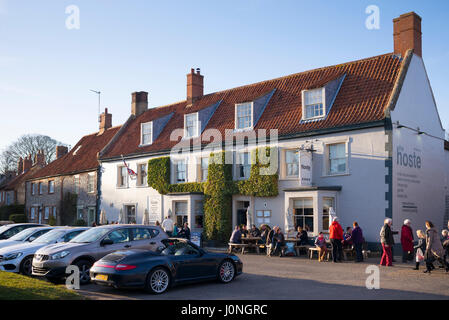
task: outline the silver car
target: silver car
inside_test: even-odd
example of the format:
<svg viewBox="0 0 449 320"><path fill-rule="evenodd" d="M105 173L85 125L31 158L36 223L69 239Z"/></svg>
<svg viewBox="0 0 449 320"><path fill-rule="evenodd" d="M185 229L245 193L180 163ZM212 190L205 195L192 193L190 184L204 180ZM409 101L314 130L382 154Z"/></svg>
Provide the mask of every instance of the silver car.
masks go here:
<svg viewBox="0 0 449 320"><path fill-rule="evenodd" d="M168 238L165 232L158 226L136 225L107 225L96 227L84 232L65 244L56 244L50 247L45 247L37 251L32 262L32 275L37 276L44 277L53 282L57 282L66 276L66 268L70 265L77 265L80 271L80 284L87 284L90 280L89 271L91 266L98 260L108 254L118 250L122 250L131 248L136 249L143 249L155 251L162 246L161 240Z"/></svg>
<svg viewBox="0 0 449 320"><path fill-rule="evenodd" d="M31 275L31 271L32 262L35 252L39 249L57 243L67 242L81 233L89 229L86 227L57 227L52 230L42 235L30 243L28 242L17 244L0 249L0 271L4 271L24 274L25 275Z"/></svg>
<svg viewBox="0 0 449 320"><path fill-rule="evenodd" d="M34 227L26 229L5 240L0 240L0 249L3 248L10 246L16 245L18 244L29 243L33 241L39 237L53 229L55 227L51 227L47 226L48 227Z"/></svg>

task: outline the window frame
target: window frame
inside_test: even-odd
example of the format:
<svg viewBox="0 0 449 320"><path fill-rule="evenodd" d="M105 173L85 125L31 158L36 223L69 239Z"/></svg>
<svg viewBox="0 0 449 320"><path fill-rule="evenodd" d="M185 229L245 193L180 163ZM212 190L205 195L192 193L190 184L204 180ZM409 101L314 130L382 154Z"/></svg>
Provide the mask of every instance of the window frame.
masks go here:
<svg viewBox="0 0 449 320"><path fill-rule="evenodd" d="M93 173L89 173L87 179L87 193L89 193L90 194L95 193L95 175ZM92 182L91 180L92 178Z"/></svg>
<svg viewBox="0 0 449 320"><path fill-rule="evenodd" d="M80 177L79 175L75 175L74 178L74 193L78 195L79 195L80 189L80 184L81 182Z"/></svg>
<svg viewBox="0 0 449 320"><path fill-rule="evenodd" d="M297 148L289 148L284 150L283 159L283 172L282 177L285 179L298 179L299 177L299 151L301 151ZM296 162L297 170L297 174L295 175L288 175L288 164L290 164L291 163L287 163L287 153L289 152L296 152L297 154L297 164Z"/></svg>
<svg viewBox="0 0 449 320"><path fill-rule="evenodd" d="M188 163L187 159L176 159L173 164L174 168L173 173L174 171L173 181L174 179L174 184L184 183L188 182ZM179 172L178 168L178 164L182 162L184 162L185 171L185 177L184 181L178 181L178 172Z"/></svg>
<svg viewBox="0 0 449 320"><path fill-rule="evenodd" d="M137 163L137 173L136 186L139 187L147 187L148 185L147 177L148 175L148 167L147 163ZM145 173L143 183L142 182L142 172L141 167L144 166L145 166Z"/></svg>
<svg viewBox="0 0 449 320"><path fill-rule="evenodd" d="M301 227L305 228L306 224L306 217L310 218L311 216L312 220L312 224L309 227L308 233L312 234L316 234L315 227L315 223L317 218L318 218L315 212L314 203L314 198L313 196L309 197L305 196L307 197L300 197L292 199L293 201L292 205L293 213L292 211L293 217L293 221L295 225L295 229L297 229L298 225L296 225L297 218L300 217L301 220L302 218L303 226ZM305 214L305 209L310 209L310 208L305 206L304 204L305 200L311 201L312 203L311 207L312 210L312 214ZM300 208L295 206L295 201L302 201L302 205ZM296 214L296 209L300 209L302 210L302 214Z"/></svg>
<svg viewBox="0 0 449 320"><path fill-rule="evenodd" d="M43 184L44 183L40 182L38 184L38 193L39 195L43 195L44 191L43 188Z"/></svg>
<svg viewBox="0 0 449 320"><path fill-rule="evenodd" d="M48 183L48 194L54 194L55 190L54 192L55 184L55 180L49 180ZM52 189L51 187L52 185Z"/></svg>
<svg viewBox="0 0 449 320"><path fill-rule="evenodd" d="M238 180L247 180L250 178L251 172L251 164L252 166L251 159L251 152L249 151L240 151L235 153L236 157L235 166L235 179ZM245 166L249 166L249 170L248 177L245 176L243 177L240 176L240 168ZM240 163L240 155L242 154L248 154L248 163L247 165ZM245 172L245 169L242 170Z"/></svg>
<svg viewBox="0 0 449 320"><path fill-rule="evenodd" d="M239 131L252 130L254 127L254 103L252 100L251 102L237 103L235 105L235 116L234 120L235 124L235 131ZM251 122L249 127L240 128L238 127L239 123L238 110L239 107L244 105L248 105L249 103L250 111Z"/></svg>
<svg viewBox="0 0 449 320"><path fill-rule="evenodd" d="M346 175L350 174L349 167L349 141L347 138L346 140L342 140L330 141L326 143L325 142L324 149L325 153L324 160L324 164L323 168L324 168L323 176L328 177ZM345 151L345 170L344 172L340 172L332 173L330 169L331 167L330 151L330 147L334 145L340 145L344 145ZM340 159L344 159L342 158L337 158ZM334 159L332 160L336 160L338 159Z"/></svg>
<svg viewBox="0 0 449 320"><path fill-rule="evenodd" d="M326 115L326 102L325 87L320 87L322 88L316 88L312 89L302 90L301 94L302 98L302 120L304 121L318 119L323 119ZM305 97L308 92L317 91L321 89L322 103L321 101L323 111L322 115L317 116L309 117L306 116L306 110L308 106L313 106L311 105L306 105L305 102Z"/></svg>
<svg viewBox="0 0 449 320"><path fill-rule="evenodd" d="M203 157L199 158L200 163L199 166L199 182L206 182L207 180L210 157ZM207 167L205 170L203 167L203 159L207 159ZM204 173L207 172L207 173L205 176Z"/></svg>
<svg viewBox="0 0 449 320"><path fill-rule="evenodd" d="M122 165L118 165L117 168L117 188L128 188L129 186L129 177L128 172L126 166ZM122 175L122 170L124 169L125 171L125 176ZM122 179L124 182L124 184L122 184Z"/></svg>
<svg viewBox="0 0 449 320"><path fill-rule="evenodd" d="M200 130L199 119L199 113L197 112L193 112L195 113L184 114L184 131L183 138L186 139L190 139L194 138L199 137ZM195 119L196 127L196 132L194 135L190 136L187 135L188 132L187 127L187 118L191 116L195 116L196 120Z"/></svg>
<svg viewBox="0 0 449 320"><path fill-rule="evenodd" d="M151 145L153 142L153 121L148 121L150 122L141 123L140 140L140 146L144 146ZM150 135L150 141L152 142L146 143L144 143L144 137L144 133L143 129L145 125L150 125L150 133L145 134L146 135Z"/></svg>

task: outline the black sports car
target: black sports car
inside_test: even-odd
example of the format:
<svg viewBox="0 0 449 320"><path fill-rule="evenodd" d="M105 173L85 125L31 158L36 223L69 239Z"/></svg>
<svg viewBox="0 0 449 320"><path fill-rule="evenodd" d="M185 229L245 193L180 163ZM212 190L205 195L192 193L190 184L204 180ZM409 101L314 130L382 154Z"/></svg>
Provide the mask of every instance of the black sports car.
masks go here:
<svg viewBox="0 0 449 320"><path fill-rule="evenodd" d="M160 294L166 291L170 286L182 283L216 279L224 283L229 283L238 275L242 273L243 264L238 257L232 254L214 253L203 250L186 239L172 238L163 240L164 247L159 247L157 253L145 250L128 250L118 251L107 255L95 263L90 270L90 277L94 283L119 288L143 288L151 293Z"/></svg>

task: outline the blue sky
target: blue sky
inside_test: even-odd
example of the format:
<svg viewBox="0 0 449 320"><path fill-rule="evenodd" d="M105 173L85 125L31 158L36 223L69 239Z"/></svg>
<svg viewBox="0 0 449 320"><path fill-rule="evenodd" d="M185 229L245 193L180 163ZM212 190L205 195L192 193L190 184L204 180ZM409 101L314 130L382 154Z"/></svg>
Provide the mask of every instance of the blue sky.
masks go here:
<svg viewBox="0 0 449 320"><path fill-rule="evenodd" d="M113 116L113 125L122 124L130 114L131 91L149 91L149 107L167 104L186 99L186 75L192 67L200 67L205 77L205 92L208 93L328 65L337 64L393 51L392 19L405 12L416 11L423 19L423 56L444 127L449 130L449 91L447 85L449 50L449 1L304 1L232 0L222 1L208 0L174 1L50 0L44 1L0 0L0 150L23 134L38 133L47 135L73 146L81 136L97 131L97 97L89 89L102 90L102 108L108 107ZM380 9L380 30L367 30L365 7L376 4ZM80 30L66 29L66 8L70 5L77 5L80 10Z"/></svg>

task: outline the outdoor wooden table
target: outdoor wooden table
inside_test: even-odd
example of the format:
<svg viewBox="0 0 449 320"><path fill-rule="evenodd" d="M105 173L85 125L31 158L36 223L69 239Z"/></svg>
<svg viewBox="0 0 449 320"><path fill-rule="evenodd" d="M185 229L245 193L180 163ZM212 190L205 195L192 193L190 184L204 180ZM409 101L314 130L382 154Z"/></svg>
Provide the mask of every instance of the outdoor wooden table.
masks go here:
<svg viewBox="0 0 449 320"><path fill-rule="evenodd" d="M263 239L260 237L242 237L241 240L241 242L248 245L248 247L255 247L258 254L260 253L259 247L259 243L258 242Z"/></svg>

